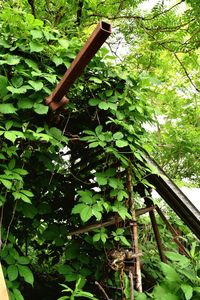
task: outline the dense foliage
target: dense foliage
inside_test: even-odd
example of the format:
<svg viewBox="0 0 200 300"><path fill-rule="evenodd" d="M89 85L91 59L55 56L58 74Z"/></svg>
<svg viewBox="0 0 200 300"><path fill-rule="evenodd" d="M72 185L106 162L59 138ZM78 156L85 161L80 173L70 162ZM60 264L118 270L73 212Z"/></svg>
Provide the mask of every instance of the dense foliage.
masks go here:
<svg viewBox="0 0 200 300"><path fill-rule="evenodd" d="M132 194L128 187L128 176L131 176L136 209L143 204L142 198L149 190L145 172L154 172L142 163L142 148L153 152L174 178L188 179L198 185L199 164L193 163L198 159L199 137L197 67L198 41L192 37L197 28L196 10L189 7L181 16L159 4L143 17L138 7L139 1L102 2L96 1L59 1L0 1L2 9L0 16L1 35L0 40L0 98L1 172L0 176L1 192L0 240L1 248L1 259L11 299L64 299L80 297L92 299L102 299L102 292L94 282L100 282L112 299L121 299L121 285L119 272L112 270L109 265L109 252L116 248L130 249L131 245L131 232L125 221L132 218ZM143 218L140 225L147 234L147 238L141 235L145 280L150 282L150 291L157 280L161 282L151 294L136 294L136 299L159 298L165 294L167 299L199 299L199 264L196 260L198 249L194 243L191 251L192 261L178 254L176 248L161 221L159 226L167 244L167 256L172 262L172 267L160 262L147 218ZM44 102L77 53L96 22L101 17L112 20L117 29L115 38L99 51L82 76L71 89L68 95L71 103L59 114L50 112ZM123 222L73 236L68 233L86 225L105 220L114 215L119 215ZM127 48L126 56L116 61L116 44L121 37ZM158 130L150 134L144 130L146 124L152 124L159 116L165 120L164 124L157 123ZM130 289L128 277L124 271L123 280L125 296L129 299ZM180 222L181 230L188 235L189 242L194 239ZM175 216L168 212L173 223ZM185 43L185 39L190 37L190 43ZM65 292L61 298L62 287ZM153 255L148 257L148 250Z"/></svg>

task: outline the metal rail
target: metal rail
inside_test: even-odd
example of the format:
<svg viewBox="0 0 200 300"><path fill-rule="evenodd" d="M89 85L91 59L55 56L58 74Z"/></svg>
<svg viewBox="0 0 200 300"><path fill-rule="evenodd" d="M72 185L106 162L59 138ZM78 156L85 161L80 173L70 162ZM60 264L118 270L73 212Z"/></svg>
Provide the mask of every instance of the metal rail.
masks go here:
<svg viewBox="0 0 200 300"><path fill-rule="evenodd" d="M70 67L69 67L61 80L58 84L55 89L50 96L46 98L46 103L51 109L53 111L68 103L69 101L65 95L78 77L81 75L84 69L92 58L96 53L111 33L111 25L105 22L101 21L91 35L72 63Z"/></svg>

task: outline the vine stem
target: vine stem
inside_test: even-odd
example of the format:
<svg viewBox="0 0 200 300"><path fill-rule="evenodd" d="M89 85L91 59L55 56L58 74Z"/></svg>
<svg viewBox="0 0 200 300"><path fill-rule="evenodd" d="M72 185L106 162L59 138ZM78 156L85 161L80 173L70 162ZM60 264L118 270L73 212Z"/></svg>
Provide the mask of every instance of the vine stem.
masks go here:
<svg viewBox="0 0 200 300"><path fill-rule="evenodd" d="M5 241L3 247L4 248L2 249L3 251L6 246L8 239L10 231L10 228L13 222L16 210L17 205L17 201L16 201L13 209L11 219L9 224L7 230Z"/></svg>
<svg viewBox="0 0 200 300"><path fill-rule="evenodd" d="M0 222L0 251L3 243L2 240L2 229L3 217L4 211L4 207L3 205L1 209Z"/></svg>
<svg viewBox="0 0 200 300"><path fill-rule="evenodd" d="M142 278L141 274L140 257L139 248L138 237L137 222L136 215L135 202L134 198L132 182L133 182L131 169L129 166L127 174L127 186L129 198L129 207L132 218L131 222L130 223L130 228L132 240L132 245L133 251L135 254L135 264L134 268L131 269L132 275L132 279L133 279L135 274L135 287L138 292L142 292ZM134 298L130 299L133 300L133 299Z"/></svg>
<svg viewBox="0 0 200 300"><path fill-rule="evenodd" d="M111 300L110 299L104 289L100 284L99 282L95 281L95 283L99 288L102 292L107 300Z"/></svg>

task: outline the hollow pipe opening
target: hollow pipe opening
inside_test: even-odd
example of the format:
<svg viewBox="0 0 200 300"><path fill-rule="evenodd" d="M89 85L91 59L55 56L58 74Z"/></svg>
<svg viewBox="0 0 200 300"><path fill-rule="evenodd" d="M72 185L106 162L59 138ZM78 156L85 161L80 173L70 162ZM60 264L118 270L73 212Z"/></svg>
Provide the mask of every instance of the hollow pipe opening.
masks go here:
<svg viewBox="0 0 200 300"><path fill-rule="evenodd" d="M111 33L111 25L110 24L103 21L101 21L100 24L101 29L110 33Z"/></svg>

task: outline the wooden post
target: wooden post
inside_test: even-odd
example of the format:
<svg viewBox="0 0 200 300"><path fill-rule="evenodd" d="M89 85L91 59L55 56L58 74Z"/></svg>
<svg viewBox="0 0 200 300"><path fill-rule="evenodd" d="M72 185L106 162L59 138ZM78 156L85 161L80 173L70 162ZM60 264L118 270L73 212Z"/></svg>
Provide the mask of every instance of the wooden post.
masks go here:
<svg viewBox="0 0 200 300"><path fill-rule="evenodd" d="M0 265L0 299L3 300L9 300L8 291L6 286L4 277L1 264Z"/></svg>

